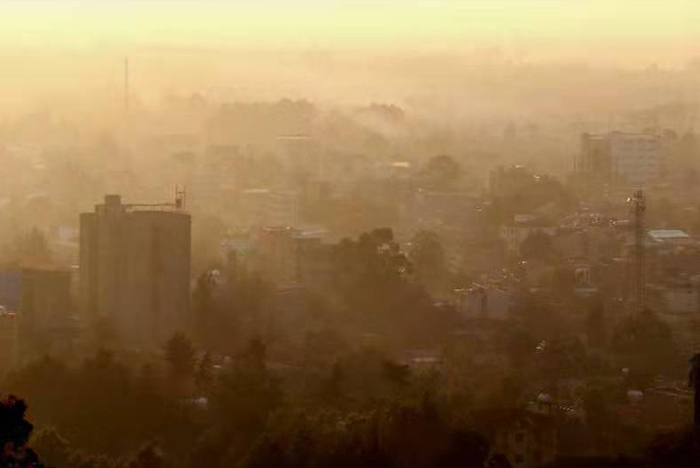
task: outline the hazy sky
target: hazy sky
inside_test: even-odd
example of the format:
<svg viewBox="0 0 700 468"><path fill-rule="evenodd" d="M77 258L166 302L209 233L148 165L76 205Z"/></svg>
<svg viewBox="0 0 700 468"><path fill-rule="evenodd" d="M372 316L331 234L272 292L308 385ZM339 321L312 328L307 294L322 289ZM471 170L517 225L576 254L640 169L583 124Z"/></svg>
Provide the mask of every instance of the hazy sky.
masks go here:
<svg viewBox="0 0 700 468"><path fill-rule="evenodd" d="M94 46L131 47L143 45L239 47L253 45L257 47L294 47L393 48L449 49L476 43L515 49L537 56L574 57L598 54L600 59L623 58L633 60L647 56L666 62L681 61L697 54L700 35L700 1L696 0L299 0L234 0L222 1L154 0L91 0L77 1L55 0L0 0L0 36L4 47L20 47L24 49L50 49L63 46L90 48Z"/></svg>
<svg viewBox="0 0 700 468"><path fill-rule="evenodd" d="M425 89L426 81L440 84L440 89L460 85L464 72L455 73L453 68L468 64L511 62L521 63L582 62L593 65L645 68L654 63L664 67L683 68L690 59L700 57L700 0L245 0L0 0L0 113L54 100L57 94L112 94L116 103L123 90L123 57L130 57L134 92L158 94L234 87L238 97L263 98L290 96L379 99Z"/></svg>

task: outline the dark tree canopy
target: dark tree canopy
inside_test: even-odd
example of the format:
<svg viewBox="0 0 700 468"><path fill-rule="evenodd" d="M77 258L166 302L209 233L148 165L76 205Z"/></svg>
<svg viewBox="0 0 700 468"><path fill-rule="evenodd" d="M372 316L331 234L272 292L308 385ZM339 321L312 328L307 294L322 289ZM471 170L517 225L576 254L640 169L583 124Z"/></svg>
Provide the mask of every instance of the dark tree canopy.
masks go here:
<svg viewBox="0 0 700 468"><path fill-rule="evenodd" d="M420 230L413 238L411 242L410 259L414 267L414 272L419 280L433 291L438 290L444 280L447 272L446 255L443 246L438 235L430 231Z"/></svg>
<svg viewBox="0 0 700 468"><path fill-rule="evenodd" d="M676 348L669 326L664 322L653 312L647 309L639 313L632 314L623 319L613 330L613 335L610 341L614 352L618 353L625 363L635 371L642 371L648 373L661 373L672 374L677 372L679 364Z"/></svg>
<svg viewBox="0 0 700 468"><path fill-rule="evenodd" d="M27 410L27 406L23 400L11 395L0 402L0 446L4 448L0 453L0 466L5 467L27 468L32 467L38 468L42 466L39 462L38 458L35 452L26 445L34 426L24 418Z"/></svg>
<svg viewBox="0 0 700 468"><path fill-rule="evenodd" d="M182 332L176 332L167 343L165 348L166 358L171 373L175 376L189 376L193 375L196 358L195 357L195 351L192 343Z"/></svg>
<svg viewBox="0 0 700 468"><path fill-rule="evenodd" d="M454 188L457 183L460 179L462 174L462 168L451 156L442 154L430 158L420 172L420 177L422 182L426 188L438 190L442 190Z"/></svg>

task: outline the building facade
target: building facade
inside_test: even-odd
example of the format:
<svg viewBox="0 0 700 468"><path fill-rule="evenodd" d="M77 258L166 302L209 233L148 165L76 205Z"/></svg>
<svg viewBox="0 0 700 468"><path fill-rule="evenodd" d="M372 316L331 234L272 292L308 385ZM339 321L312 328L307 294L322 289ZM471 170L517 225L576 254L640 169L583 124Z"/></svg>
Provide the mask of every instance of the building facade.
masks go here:
<svg viewBox="0 0 700 468"><path fill-rule="evenodd" d="M297 226L299 217L299 202L300 194L295 190L245 189L239 193L238 206L238 210L243 225L250 226L278 226L280 227Z"/></svg>
<svg viewBox="0 0 700 468"><path fill-rule="evenodd" d="M499 320L505 320L509 318L509 314L513 304L513 301L510 293L499 288L494 285L485 285L485 286L474 284L472 287L455 291L457 295L457 302L458 310L462 318L466 320L482 319Z"/></svg>
<svg viewBox="0 0 700 468"><path fill-rule="evenodd" d="M325 230L310 230L304 231L288 227L266 227L254 230L251 236L248 252L229 243L227 256L229 260L229 267L233 266L231 262L237 264L236 268L239 269L245 261L245 269L260 274L268 280L276 284L303 284L309 286L313 284L320 285L328 278L331 258L331 249L329 245L322 242Z"/></svg>
<svg viewBox="0 0 700 468"><path fill-rule="evenodd" d="M72 337L69 332L73 324L70 318L74 312L71 291L71 272L62 270L19 268L0 270L0 309L10 314L2 317L12 319L4 320L4 324L12 323L21 347L20 351L23 358L31 357L35 351L36 343L40 342L42 346L41 353L50 353L69 347ZM18 342L13 338L15 347Z"/></svg>
<svg viewBox="0 0 700 468"><path fill-rule="evenodd" d="M596 180L609 183L630 185L638 187L659 180L662 174L662 143L660 138L655 135L643 133L610 132L603 134L596 134L584 133L581 137L581 147L580 156L576 163L576 170Z"/></svg>
<svg viewBox="0 0 700 468"><path fill-rule="evenodd" d="M81 318L89 324L104 320L114 327L118 337L128 342L160 346L184 321L190 310L191 217L182 208L180 203L152 205L122 204L120 195L106 195L104 203L96 205L94 212L80 214L80 273L79 306Z"/></svg>
<svg viewBox="0 0 700 468"><path fill-rule="evenodd" d="M4 376L9 372L13 370L17 364L18 360L18 321L16 313L7 310L0 305L0 376Z"/></svg>

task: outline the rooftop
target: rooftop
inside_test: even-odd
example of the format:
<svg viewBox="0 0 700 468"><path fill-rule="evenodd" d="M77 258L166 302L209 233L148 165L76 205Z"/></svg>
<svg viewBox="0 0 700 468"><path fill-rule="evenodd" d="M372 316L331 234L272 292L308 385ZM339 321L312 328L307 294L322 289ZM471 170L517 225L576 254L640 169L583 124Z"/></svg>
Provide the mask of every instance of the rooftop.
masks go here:
<svg viewBox="0 0 700 468"><path fill-rule="evenodd" d="M647 133L635 132L612 131L605 133L585 133L584 136L589 139L596 140L605 140L614 137L621 138L634 139L657 140L658 138L656 135Z"/></svg>
<svg viewBox="0 0 700 468"><path fill-rule="evenodd" d="M663 230L649 230L648 235L655 240L683 239L689 239L690 237L688 234L681 230L674 230L676 229L667 230L661 229Z"/></svg>

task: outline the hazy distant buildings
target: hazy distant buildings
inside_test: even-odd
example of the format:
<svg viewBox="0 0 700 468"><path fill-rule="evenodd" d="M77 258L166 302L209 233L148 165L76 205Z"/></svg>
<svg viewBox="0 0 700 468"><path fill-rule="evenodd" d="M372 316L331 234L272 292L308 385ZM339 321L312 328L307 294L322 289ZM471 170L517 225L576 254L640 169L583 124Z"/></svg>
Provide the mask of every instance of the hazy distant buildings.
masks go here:
<svg viewBox="0 0 700 468"><path fill-rule="evenodd" d="M546 222L546 220L537 219L528 215L516 215L513 222L503 225L500 229L500 237L504 242L508 253L512 255L520 255L520 251L521 247L527 238L534 234L543 234L550 237L556 235L558 228Z"/></svg>
<svg viewBox="0 0 700 468"><path fill-rule="evenodd" d="M640 186L656 181L662 176L662 146L661 139L655 135L642 133L609 132L611 133L597 134L584 133L581 137L581 143L580 154L575 165L578 172L585 174L594 180L602 182Z"/></svg>
<svg viewBox="0 0 700 468"><path fill-rule="evenodd" d="M413 207L413 216L419 228L431 230L452 229L464 230L473 224L476 214L476 202L473 195L461 192L442 191L431 191L420 189L415 195Z"/></svg>
<svg viewBox="0 0 700 468"><path fill-rule="evenodd" d="M8 372L12 370L16 365L18 360L18 332L19 328L17 314L7 310L0 305L0 375L4 376Z"/></svg>
<svg viewBox="0 0 700 468"><path fill-rule="evenodd" d="M189 312L190 304L191 220L189 214L183 211L180 203L151 205L139 204L122 204L119 195L107 195L103 204L96 205L94 212L80 214L80 277L79 302L81 317L90 324L102 320L114 327L119 337L129 342L159 346L176 330Z"/></svg>
<svg viewBox="0 0 700 468"><path fill-rule="evenodd" d="M242 191L239 196L239 211L242 222L250 226L297 226L299 218L299 193L296 191L273 190L267 189L248 189Z"/></svg>
<svg viewBox="0 0 700 468"><path fill-rule="evenodd" d="M249 230L240 230L228 234L226 238L221 241L222 264L226 265L225 276L228 282L233 282L240 278L245 277L249 271L251 259L251 242Z"/></svg>
<svg viewBox="0 0 700 468"><path fill-rule="evenodd" d="M317 285L327 280L330 267L330 250L328 244L322 244L323 230L310 230L304 231L287 227L266 227L256 231L252 236L251 251L248 255L249 259L249 268L253 271L278 284L294 284Z"/></svg>
<svg viewBox="0 0 700 468"><path fill-rule="evenodd" d="M475 284L468 288L456 290L458 311L464 320L475 320L479 319L500 320L506 320L513 305L513 300L509 292L492 284L484 285Z"/></svg>
<svg viewBox="0 0 700 468"><path fill-rule="evenodd" d="M256 269L265 277L279 284L289 283L294 282L296 275L296 270L295 266L296 260L294 240L295 230L289 227L267 227L260 230L257 234L255 242L256 262Z"/></svg>
<svg viewBox="0 0 700 468"><path fill-rule="evenodd" d="M221 243L223 260L226 265L226 276L230 281L251 274L258 274L279 285L301 284L308 286L325 284L329 277L332 247L322 241L327 233L324 229L310 229L302 230L289 227L277 227L270 226L231 233Z"/></svg>
<svg viewBox="0 0 700 468"><path fill-rule="evenodd" d="M0 270L0 303L5 309L16 313L21 324L21 334L26 337L32 335L43 335L65 328L72 310L71 291L71 272L62 270L26 269L8 269Z"/></svg>
<svg viewBox="0 0 700 468"><path fill-rule="evenodd" d="M496 169L491 171L489 175L489 186L490 194L494 197L504 197L510 193L521 192L528 189L535 175L525 166L517 165L507 167L500 166Z"/></svg>

